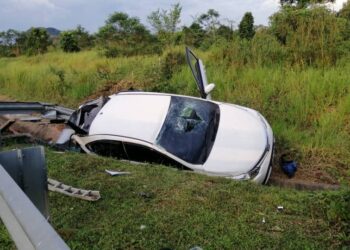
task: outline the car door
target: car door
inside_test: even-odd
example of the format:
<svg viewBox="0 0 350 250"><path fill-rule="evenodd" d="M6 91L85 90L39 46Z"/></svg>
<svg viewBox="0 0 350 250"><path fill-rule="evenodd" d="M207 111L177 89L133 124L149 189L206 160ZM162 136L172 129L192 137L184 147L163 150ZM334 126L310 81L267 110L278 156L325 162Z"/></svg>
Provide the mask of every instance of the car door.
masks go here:
<svg viewBox="0 0 350 250"><path fill-rule="evenodd" d="M210 92L214 89L215 85L211 83L212 84L208 84L204 65L200 59L196 57L194 53L187 47L186 48L186 58L189 66L195 79L201 98L206 99L211 99Z"/></svg>

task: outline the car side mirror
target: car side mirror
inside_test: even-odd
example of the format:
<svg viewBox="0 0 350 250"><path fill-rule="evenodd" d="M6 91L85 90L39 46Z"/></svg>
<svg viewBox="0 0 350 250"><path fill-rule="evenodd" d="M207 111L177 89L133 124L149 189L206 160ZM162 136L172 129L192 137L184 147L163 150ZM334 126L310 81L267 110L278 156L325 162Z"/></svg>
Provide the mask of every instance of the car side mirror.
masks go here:
<svg viewBox="0 0 350 250"><path fill-rule="evenodd" d="M205 92L207 95L211 93L209 92L213 92L211 91L215 88L215 84L213 83L208 84L210 85L205 86Z"/></svg>
<svg viewBox="0 0 350 250"><path fill-rule="evenodd" d="M210 94L213 90L215 88L215 84L213 83L209 83L211 84L206 85L204 89L205 92L207 96L206 99L211 100L211 96Z"/></svg>

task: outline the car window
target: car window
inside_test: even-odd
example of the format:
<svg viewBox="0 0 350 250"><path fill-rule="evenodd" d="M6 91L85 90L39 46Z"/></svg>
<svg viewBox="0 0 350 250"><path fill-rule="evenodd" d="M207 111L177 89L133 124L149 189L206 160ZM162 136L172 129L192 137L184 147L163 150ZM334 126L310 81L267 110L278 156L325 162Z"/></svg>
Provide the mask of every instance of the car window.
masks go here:
<svg viewBox="0 0 350 250"><path fill-rule="evenodd" d="M122 143L118 141L100 140L99 141L95 141L87 144L86 147L91 151L97 154L102 156L111 157L119 159L127 159L127 156Z"/></svg>
<svg viewBox="0 0 350 250"><path fill-rule="evenodd" d="M143 162L159 164L175 167L181 169L189 169L172 159L150 148L140 145L132 143L128 143L116 141L102 140L98 140L100 141L95 141L90 143L86 145L88 149L97 154L103 156L139 162Z"/></svg>
<svg viewBox="0 0 350 250"><path fill-rule="evenodd" d="M155 150L141 145L130 143L124 143L127 154L129 160L139 162L145 162L159 164L170 166L182 169L187 169L186 167L172 159L162 154Z"/></svg>
<svg viewBox="0 0 350 250"><path fill-rule="evenodd" d="M157 135L156 143L174 155L187 162L194 164L203 164L209 155L215 140L220 118L220 110L218 105L214 103L190 98L172 96L168 112L164 123L158 136Z"/></svg>

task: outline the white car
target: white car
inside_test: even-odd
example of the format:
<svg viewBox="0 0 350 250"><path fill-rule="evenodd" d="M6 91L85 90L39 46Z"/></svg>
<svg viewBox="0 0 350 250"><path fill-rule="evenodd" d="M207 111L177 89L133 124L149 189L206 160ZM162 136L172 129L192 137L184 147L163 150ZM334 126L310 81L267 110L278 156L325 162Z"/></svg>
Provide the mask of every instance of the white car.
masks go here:
<svg viewBox="0 0 350 250"><path fill-rule="evenodd" d="M267 183L271 172L271 165L274 139L271 127L262 115L256 111L245 107L210 100L210 93L216 85L207 83L204 67L201 60L197 59L190 50L186 48L186 55L200 92L202 99L193 97L161 93L154 93L133 91L117 93L108 97L88 102L75 111L69 120L69 125L80 133L71 136L86 153L108 156L133 161L159 163L206 174L244 180L250 179L258 183Z"/></svg>

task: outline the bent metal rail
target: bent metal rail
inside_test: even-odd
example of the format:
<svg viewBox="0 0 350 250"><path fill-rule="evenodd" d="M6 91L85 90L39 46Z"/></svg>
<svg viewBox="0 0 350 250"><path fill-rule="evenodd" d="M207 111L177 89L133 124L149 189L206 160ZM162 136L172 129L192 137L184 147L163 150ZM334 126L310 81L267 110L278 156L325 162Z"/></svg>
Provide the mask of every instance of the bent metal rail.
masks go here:
<svg viewBox="0 0 350 250"><path fill-rule="evenodd" d="M0 216L8 230L18 249L33 249L44 250L48 249L59 250L63 250L70 249L46 220L43 216L10 176L0 164Z"/></svg>

